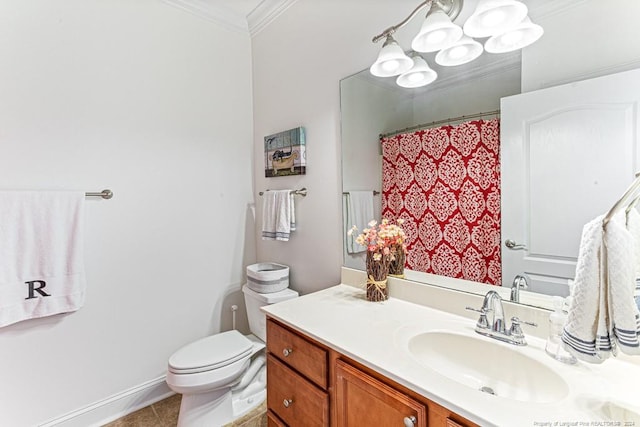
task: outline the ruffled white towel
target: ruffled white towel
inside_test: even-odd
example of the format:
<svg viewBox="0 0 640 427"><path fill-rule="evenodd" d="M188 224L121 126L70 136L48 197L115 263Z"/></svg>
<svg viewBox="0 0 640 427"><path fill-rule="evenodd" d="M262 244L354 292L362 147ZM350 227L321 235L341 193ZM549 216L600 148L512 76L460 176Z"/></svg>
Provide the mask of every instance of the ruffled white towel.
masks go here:
<svg viewBox="0 0 640 427"><path fill-rule="evenodd" d="M374 219L373 191L349 191L346 196L346 227L347 231L354 226L361 232L367 227L369 222ZM353 254L366 251L366 247L359 244L355 241L357 236L356 234L349 235L345 234L347 241L347 252Z"/></svg>
<svg viewBox="0 0 640 427"><path fill-rule="evenodd" d="M634 248L636 271L636 278L640 278L640 214L635 208L631 208L626 214L626 221L627 229L633 237L634 241Z"/></svg>
<svg viewBox="0 0 640 427"><path fill-rule="evenodd" d="M640 354L639 338L640 334L640 315L633 299L633 292L635 285L635 268L633 250L633 239L622 223L617 219L610 221L604 234L602 225L603 221L602 215L585 225L583 229L576 271L572 302L562 338L566 349L580 359L592 363L601 363L612 354L616 356L618 348L628 354Z"/></svg>
<svg viewBox="0 0 640 427"><path fill-rule="evenodd" d="M83 256L83 220L84 192L35 192L9 191L0 193L0 327L28 319L75 311L83 305L86 285Z"/></svg>
<svg viewBox="0 0 640 427"><path fill-rule="evenodd" d="M296 229L295 210L293 195L293 191L289 190L277 190L273 191L268 191L264 193L263 206L262 240L269 240L288 241L290 237L290 233Z"/></svg>

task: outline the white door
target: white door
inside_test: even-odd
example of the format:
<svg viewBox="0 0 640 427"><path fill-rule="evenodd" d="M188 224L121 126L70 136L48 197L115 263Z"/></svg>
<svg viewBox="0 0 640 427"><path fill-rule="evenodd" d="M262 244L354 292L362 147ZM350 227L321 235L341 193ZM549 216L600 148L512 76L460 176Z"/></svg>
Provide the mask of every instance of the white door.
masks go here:
<svg viewBox="0 0 640 427"><path fill-rule="evenodd" d="M503 286L510 287L516 274L525 273L530 277L530 290L555 295L568 295L567 279L574 277L575 268L583 225L597 216L606 213L630 185L639 169L638 136L640 89L640 69L503 98L501 104L502 241L502 270Z"/></svg>

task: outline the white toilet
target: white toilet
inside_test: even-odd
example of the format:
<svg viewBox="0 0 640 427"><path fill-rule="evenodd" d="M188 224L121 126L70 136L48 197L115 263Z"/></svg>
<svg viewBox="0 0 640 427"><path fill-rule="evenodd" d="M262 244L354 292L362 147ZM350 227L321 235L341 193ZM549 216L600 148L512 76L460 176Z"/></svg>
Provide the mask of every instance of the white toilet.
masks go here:
<svg viewBox="0 0 640 427"><path fill-rule="evenodd" d="M266 371L264 350L266 338L266 318L260 307L297 297L298 293L288 288L277 292L264 294L256 292L245 285L243 289L251 334L246 336L235 330L228 331L200 339L183 347L174 353L169 359L166 382L173 391L183 394L178 423L178 427L213 426L222 426L245 414L263 402L266 397Z"/></svg>

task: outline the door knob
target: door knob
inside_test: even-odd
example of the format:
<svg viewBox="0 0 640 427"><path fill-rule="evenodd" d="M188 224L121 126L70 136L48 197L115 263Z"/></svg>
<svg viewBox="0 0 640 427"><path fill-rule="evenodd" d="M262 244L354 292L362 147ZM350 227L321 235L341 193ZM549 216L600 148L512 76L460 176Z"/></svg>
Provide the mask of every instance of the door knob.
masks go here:
<svg viewBox="0 0 640 427"><path fill-rule="evenodd" d="M526 249L526 245L516 243L515 241L511 239L507 239L504 243L506 247L512 250L521 250Z"/></svg>
<svg viewBox="0 0 640 427"><path fill-rule="evenodd" d="M406 417L403 419L405 427L413 427L416 425L417 421L416 417L412 416L408 416L410 417Z"/></svg>

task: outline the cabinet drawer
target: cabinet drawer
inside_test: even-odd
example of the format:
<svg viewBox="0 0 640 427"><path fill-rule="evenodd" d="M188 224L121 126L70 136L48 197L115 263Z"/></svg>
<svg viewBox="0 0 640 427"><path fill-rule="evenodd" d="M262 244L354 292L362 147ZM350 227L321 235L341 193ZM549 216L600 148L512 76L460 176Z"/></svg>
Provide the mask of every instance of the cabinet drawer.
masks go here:
<svg viewBox="0 0 640 427"><path fill-rule="evenodd" d="M289 368L270 354L267 354L267 407L272 411L285 423L292 426L329 426L329 401L328 394L321 390Z"/></svg>
<svg viewBox="0 0 640 427"><path fill-rule="evenodd" d="M282 423L274 413L269 410L268 412L267 410L267 427L287 427L286 425Z"/></svg>
<svg viewBox="0 0 640 427"><path fill-rule="evenodd" d="M276 356L285 363L299 372L324 390L327 390L328 374L328 356L327 351L323 349L293 332L281 326L272 320L267 320L267 346L268 352Z"/></svg>

